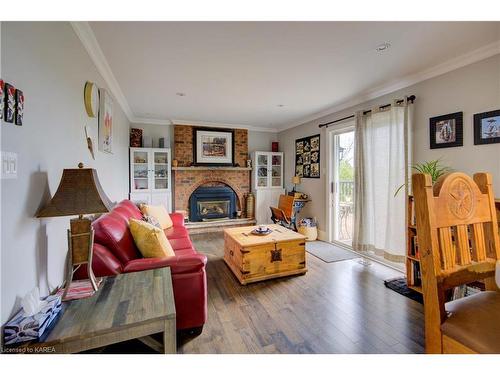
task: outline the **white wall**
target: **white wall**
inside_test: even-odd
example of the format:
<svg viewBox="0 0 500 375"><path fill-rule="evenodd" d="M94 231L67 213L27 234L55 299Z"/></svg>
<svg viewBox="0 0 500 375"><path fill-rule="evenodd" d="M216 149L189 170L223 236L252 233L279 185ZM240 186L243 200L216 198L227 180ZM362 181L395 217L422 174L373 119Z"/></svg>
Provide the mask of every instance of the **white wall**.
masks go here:
<svg viewBox="0 0 500 375"><path fill-rule="evenodd" d="M165 144L167 148L173 148L173 125L144 124L131 123L129 128L136 128L143 129L143 136L147 136L152 137L153 141L153 147L159 147L159 138L165 138Z"/></svg>
<svg viewBox="0 0 500 375"><path fill-rule="evenodd" d="M112 201L117 201L127 197L128 187L128 135L129 123L115 99L114 106L113 155L96 151L96 160L92 160L87 149L84 133L84 124L90 127L97 136L97 120L87 117L83 102L83 92L85 81L95 81L99 87L107 87L69 23L42 22L18 23L3 22L1 26L2 78L23 90L25 97L24 123L22 127L5 123L1 125L1 146L3 151L9 151L18 153L18 179L2 180L1 203L1 320L3 324L19 306L19 298L34 287L39 285L44 295L62 282L67 250L66 233L70 218L38 219L33 217L44 200L56 192L63 168L75 168L79 162L96 169L103 188Z"/></svg>
<svg viewBox="0 0 500 375"><path fill-rule="evenodd" d="M250 130L248 132L248 151L250 155L254 151L271 151L271 147L272 147L271 143L278 140L278 134L270 132L262 132Z"/></svg>
<svg viewBox="0 0 500 375"><path fill-rule="evenodd" d="M319 229L325 231L327 206L325 198L326 160L326 133L318 128L319 124L348 116L358 110L368 109L374 106L391 103L393 99L401 98L406 95L416 95L413 140L413 162L419 162L441 158L443 163L457 170L470 174L480 171L486 171L493 174L495 195L500 198L500 144L473 145L473 114L500 109L500 54L487 59L467 66L370 101L281 132L278 136L281 151L285 151L285 181L287 188L291 189L290 179L294 174L294 149L295 139L321 133L321 179L303 179L299 190L309 194L312 200L301 213L306 216L316 216L319 221ZM429 142L429 118L463 110L464 120L464 147L431 150Z"/></svg>

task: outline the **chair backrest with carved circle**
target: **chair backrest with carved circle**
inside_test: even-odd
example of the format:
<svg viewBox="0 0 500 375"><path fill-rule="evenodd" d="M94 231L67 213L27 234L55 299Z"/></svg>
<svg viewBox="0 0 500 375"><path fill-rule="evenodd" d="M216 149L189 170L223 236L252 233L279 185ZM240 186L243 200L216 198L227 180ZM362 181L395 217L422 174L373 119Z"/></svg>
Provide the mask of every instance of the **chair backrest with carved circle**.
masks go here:
<svg viewBox="0 0 500 375"><path fill-rule="evenodd" d="M500 258L500 248L497 222L491 176L486 173L478 173L474 175L474 179L463 173L454 172L441 177L433 187L430 175L416 174L412 177L416 208L418 241L424 256L432 256L433 276L439 279L440 285L446 289L493 275L496 260Z"/></svg>

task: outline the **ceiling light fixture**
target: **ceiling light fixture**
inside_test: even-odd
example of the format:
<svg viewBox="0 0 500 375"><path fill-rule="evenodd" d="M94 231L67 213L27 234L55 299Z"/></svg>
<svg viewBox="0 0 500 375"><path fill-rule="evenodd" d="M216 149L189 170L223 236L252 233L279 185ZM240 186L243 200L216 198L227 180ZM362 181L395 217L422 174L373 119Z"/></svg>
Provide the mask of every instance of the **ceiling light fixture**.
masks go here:
<svg viewBox="0 0 500 375"><path fill-rule="evenodd" d="M391 44L387 42L385 42L381 44L376 47L376 51L381 52L385 51L390 48Z"/></svg>
<svg viewBox="0 0 500 375"><path fill-rule="evenodd" d="M176 95L182 97L186 96L186 93L181 92L177 92Z"/></svg>

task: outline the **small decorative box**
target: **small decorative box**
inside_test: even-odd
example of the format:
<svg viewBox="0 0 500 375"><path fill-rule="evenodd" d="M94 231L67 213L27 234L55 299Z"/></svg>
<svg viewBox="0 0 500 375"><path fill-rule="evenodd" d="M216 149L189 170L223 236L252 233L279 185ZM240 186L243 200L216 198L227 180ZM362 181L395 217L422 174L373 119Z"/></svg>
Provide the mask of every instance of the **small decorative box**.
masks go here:
<svg viewBox="0 0 500 375"><path fill-rule="evenodd" d="M9 345L34 340L39 340L49 325L57 316L61 310L61 296L57 295L52 295L45 298L46 304L39 312L32 316L26 316L24 311L22 308L4 327L4 335L5 345Z"/></svg>

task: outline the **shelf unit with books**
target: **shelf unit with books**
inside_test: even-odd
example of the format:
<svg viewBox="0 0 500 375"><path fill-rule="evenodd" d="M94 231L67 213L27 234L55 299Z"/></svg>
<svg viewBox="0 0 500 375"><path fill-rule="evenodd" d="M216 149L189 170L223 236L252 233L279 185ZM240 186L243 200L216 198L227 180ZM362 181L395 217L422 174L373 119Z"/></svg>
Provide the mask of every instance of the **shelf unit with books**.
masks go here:
<svg viewBox="0 0 500 375"><path fill-rule="evenodd" d="M416 224L414 199L412 195L408 196L407 239L406 268L406 275L408 287L422 294L422 287L419 254L417 233Z"/></svg>

